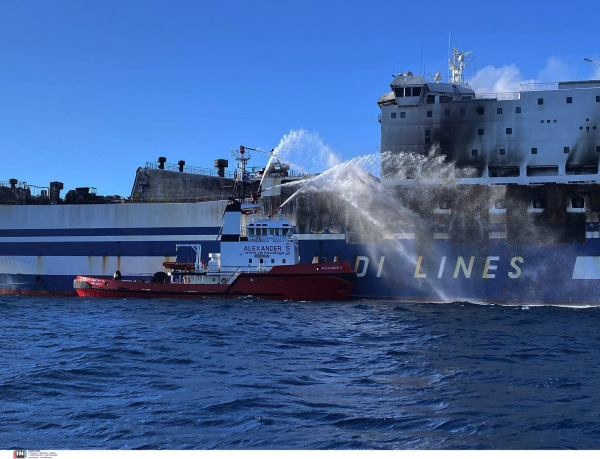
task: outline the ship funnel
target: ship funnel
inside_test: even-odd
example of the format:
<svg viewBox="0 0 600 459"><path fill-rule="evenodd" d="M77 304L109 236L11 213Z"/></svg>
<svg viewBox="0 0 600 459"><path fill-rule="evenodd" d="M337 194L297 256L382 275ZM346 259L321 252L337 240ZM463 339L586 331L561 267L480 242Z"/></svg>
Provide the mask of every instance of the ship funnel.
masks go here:
<svg viewBox="0 0 600 459"><path fill-rule="evenodd" d="M62 182L55 181L49 183L50 204L55 204L59 202L60 202L60 192L63 188L64 186Z"/></svg>
<svg viewBox="0 0 600 459"><path fill-rule="evenodd" d="M159 157L158 160L158 169L164 170L164 165L167 159L166 157Z"/></svg>
<svg viewBox="0 0 600 459"><path fill-rule="evenodd" d="M184 170L185 162L184 160L180 160L179 162L178 160L179 172L183 172Z"/></svg>
<svg viewBox="0 0 600 459"><path fill-rule="evenodd" d="M217 168L218 175L219 177L223 177L225 176L224 169L228 167L228 160L226 159L218 159L214 160L214 167Z"/></svg>

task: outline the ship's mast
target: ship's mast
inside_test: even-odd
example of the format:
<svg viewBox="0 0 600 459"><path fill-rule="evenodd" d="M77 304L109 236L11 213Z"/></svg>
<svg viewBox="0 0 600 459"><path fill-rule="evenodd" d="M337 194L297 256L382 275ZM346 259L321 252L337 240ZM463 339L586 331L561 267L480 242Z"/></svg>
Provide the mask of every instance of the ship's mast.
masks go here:
<svg viewBox="0 0 600 459"><path fill-rule="evenodd" d="M471 51L461 51L459 52L457 47L452 48L452 58L449 59L449 68L450 72L449 83L456 84L464 84L463 74L464 68L470 63L466 60L466 56L473 52Z"/></svg>
<svg viewBox="0 0 600 459"><path fill-rule="evenodd" d="M236 199L237 195L238 187L241 186L240 203L244 203L246 192L246 183L248 180L248 175L246 172L246 163L251 159L251 155L244 150L246 150L244 146L240 146L239 150L233 150L232 155L233 159L238 162L238 168L235 172L235 180L233 198Z"/></svg>

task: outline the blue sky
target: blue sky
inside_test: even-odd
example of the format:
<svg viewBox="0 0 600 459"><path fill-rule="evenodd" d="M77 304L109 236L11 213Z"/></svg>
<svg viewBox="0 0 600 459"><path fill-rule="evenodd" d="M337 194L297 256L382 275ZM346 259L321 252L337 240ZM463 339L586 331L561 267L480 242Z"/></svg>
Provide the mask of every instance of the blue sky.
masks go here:
<svg viewBox="0 0 600 459"><path fill-rule="evenodd" d="M445 74L449 33L455 46L474 51L475 58L465 75L480 88L511 89L521 81L600 77L600 66L582 62L584 57L600 60L600 1L488 2L273 1L97 0L6 0L0 3L0 181L16 178L41 187L54 180L64 181L66 189L82 186L96 186L101 194L129 195L136 168L163 155L174 163L183 158L188 165L211 167L215 158L228 158L230 150L242 145L271 150L289 131L301 128L315 132L343 159L377 152L380 144L377 99L389 89L392 73L410 71Z"/></svg>

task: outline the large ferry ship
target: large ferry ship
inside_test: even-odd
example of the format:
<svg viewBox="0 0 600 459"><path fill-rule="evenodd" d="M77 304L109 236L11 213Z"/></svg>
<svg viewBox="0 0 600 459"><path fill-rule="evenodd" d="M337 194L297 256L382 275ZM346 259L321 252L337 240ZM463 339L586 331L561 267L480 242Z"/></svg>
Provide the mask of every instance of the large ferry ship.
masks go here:
<svg viewBox="0 0 600 459"><path fill-rule="evenodd" d="M350 261L358 276L351 296L387 298L427 302L465 301L514 304L600 304L600 204L598 162L600 155L600 81L573 81L522 85L518 93L478 94L462 80L466 53L453 49L449 79L443 83L439 74L431 80L408 72L394 77L390 90L379 99L381 131L381 169L379 178L364 172L349 174L356 183L352 196L335 188L335 181L325 173L317 178L295 175L287 165L273 157L268 166L244 177L248 196L260 194L265 214L280 212L296 227L301 262ZM215 160L216 171L188 168L182 160L176 167L162 159L138 169L130 197L101 197L88 188L70 191L61 199L62 183L54 182L39 192L14 178L0 187L0 292L13 294L74 295L73 280L77 275L102 276L119 270L125 279L149 278L167 262L176 262L177 244L200 244L210 252L219 252L220 221L235 181L224 159ZM306 187L290 200L296 189L310 182L329 182L331 187ZM364 191L355 201L359 183Z"/></svg>

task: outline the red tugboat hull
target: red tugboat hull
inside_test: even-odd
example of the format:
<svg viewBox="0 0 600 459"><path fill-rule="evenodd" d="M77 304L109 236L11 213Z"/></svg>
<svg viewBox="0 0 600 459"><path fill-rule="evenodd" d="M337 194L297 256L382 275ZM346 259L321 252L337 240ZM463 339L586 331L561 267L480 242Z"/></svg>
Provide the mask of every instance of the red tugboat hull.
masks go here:
<svg viewBox="0 0 600 459"><path fill-rule="evenodd" d="M343 300L348 298L356 281L356 274L348 262L337 262L282 266L276 266L267 272L240 273L231 283L205 283L199 284L146 282L82 276L78 276L73 283L79 297L124 298L130 297L141 298L183 298L198 299L221 298L238 298L250 296L262 299L303 301L310 300Z"/></svg>

